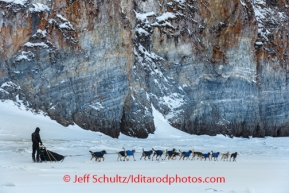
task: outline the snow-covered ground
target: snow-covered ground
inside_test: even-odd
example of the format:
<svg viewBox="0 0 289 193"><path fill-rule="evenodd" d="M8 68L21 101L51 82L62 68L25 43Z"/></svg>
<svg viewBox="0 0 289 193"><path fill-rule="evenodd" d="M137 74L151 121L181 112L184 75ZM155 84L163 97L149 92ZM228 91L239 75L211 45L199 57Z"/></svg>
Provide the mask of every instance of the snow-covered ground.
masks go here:
<svg viewBox="0 0 289 193"><path fill-rule="evenodd" d="M156 192L197 192L204 193L211 192L234 193L289 193L289 137L271 138L230 138L220 135L214 137L190 135L177 130L170 126L161 114L154 109L155 124L157 129L155 133L146 139L137 139L122 135L117 140L97 132L86 131L76 126L64 127L42 115L36 115L21 106L21 110L10 101L0 102L0 193L21 192L43 192L130 192L145 193L149 191ZM203 152L213 151L226 152L238 152L237 162L226 162L220 161L180 160L166 160L160 161L140 160L142 148L149 151L151 148L164 150L174 148L178 150L187 151L192 149ZM128 177L132 175L137 176L137 174L148 177L159 177L163 178L167 175L171 177L179 176L184 177L224 177L225 183L174 183L170 185L166 183L94 183L94 175L101 178L104 174L109 177L119 176ZM42 140L47 149L67 156L62 163L32 163L31 154L31 133L39 126ZM136 150L135 161L118 162L116 151L120 151L122 147ZM105 161L99 162L91 161L89 150L100 151L104 149L108 153L105 157ZM72 178L70 182L64 182L64 175L68 175ZM75 183L75 176L82 177L82 182Z"/></svg>

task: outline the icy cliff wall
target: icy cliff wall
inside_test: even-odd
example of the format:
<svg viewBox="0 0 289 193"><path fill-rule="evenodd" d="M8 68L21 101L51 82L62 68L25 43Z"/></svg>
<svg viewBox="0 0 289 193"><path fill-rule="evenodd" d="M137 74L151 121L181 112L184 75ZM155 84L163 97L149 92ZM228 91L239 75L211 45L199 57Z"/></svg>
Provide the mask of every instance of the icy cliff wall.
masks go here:
<svg viewBox="0 0 289 193"><path fill-rule="evenodd" d="M272 1L258 0L253 1L239 0L106 0L50 0L0 0L0 99L21 100L27 107L45 112L53 119L64 125L77 124L83 128L102 132L116 138L120 132L129 135L144 138L155 130L152 113L152 104L174 127L189 133L214 135L220 133L237 136L289 136L289 101L288 76L289 48L288 44L289 26L289 0Z"/></svg>

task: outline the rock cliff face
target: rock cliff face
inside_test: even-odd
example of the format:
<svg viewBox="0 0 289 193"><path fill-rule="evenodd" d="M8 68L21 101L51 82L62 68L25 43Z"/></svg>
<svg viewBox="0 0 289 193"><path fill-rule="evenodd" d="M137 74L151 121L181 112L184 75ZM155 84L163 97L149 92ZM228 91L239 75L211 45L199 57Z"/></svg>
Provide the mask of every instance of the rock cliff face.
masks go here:
<svg viewBox="0 0 289 193"><path fill-rule="evenodd" d="M62 125L76 124L85 129L102 132L116 138L120 132L132 136L144 138L155 131L152 113L153 107L160 111L173 126L188 133L213 135L221 133L233 136L289 136L289 16L289 1L248 0L84 0L0 0L0 100L11 99L25 104L28 108L44 112Z"/></svg>

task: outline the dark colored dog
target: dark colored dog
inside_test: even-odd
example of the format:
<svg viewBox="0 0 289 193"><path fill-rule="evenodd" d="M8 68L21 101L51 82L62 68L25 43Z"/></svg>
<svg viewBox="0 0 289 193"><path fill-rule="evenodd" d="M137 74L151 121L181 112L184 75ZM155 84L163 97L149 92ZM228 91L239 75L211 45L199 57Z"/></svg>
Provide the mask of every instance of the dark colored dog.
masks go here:
<svg viewBox="0 0 289 193"><path fill-rule="evenodd" d="M217 160L218 162L218 157L220 153L220 152L213 153L215 152L211 151L212 153L212 159L213 157L215 162Z"/></svg>
<svg viewBox="0 0 289 193"><path fill-rule="evenodd" d="M159 160L158 157L162 159L163 160L161 156L163 155L164 151L162 150L155 150L152 148L153 153L152 160L153 162L153 158L156 154L156 160Z"/></svg>
<svg viewBox="0 0 289 193"><path fill-rule="evenodd" d="M171 155L171 159L174 159L172 160L176 159L176 156L181 156L181 153L179 152L175 152L177 151L173 152L172 157Z"/></svg>
<svg viewBox="0 0 289 193"><path fill-rule="evenodd" d="M237 153L237 152L233 153L232 153L230 157L230 162L233 157L233 161L236 161Z"/></svg>
<svg viewBox="0 0 289 193"><path fill-rule="evenodd" d="M127 162L129 159L128 157L132 156L134 160L135 161L136 161L134 157L135 150L125 150L125 148L122 149L125 151L116 152L118 155L117 161L118 160L120 159L121 161L125 161L126 158ZM123 160L120 158L124 158Z"/></svg>
<svg viewBox="0 0 289 193"><path fill-rule="evenodd" d="M125 149L125 148L122 149L125 151L115 152L119 155L118 156L117 160L124 161L125 161L125 160L127 156ZM122 157L123 159L124 160L121 159Z"/></svg>
<svg viewBox="0 0 289 193"><path fill-rule="evenodd" d="M104 150L100 152L96 152L88 151L90 152L92 157L91 156L91 161L94 157L96 162L98 160L100 162L102 157L103 161L104 161L104 156L103 158L104 154L106 154L108 153Z"/></svg>
<svg viewBox="0 0 289 193"><path fill-rule="evenodd" d="M173 152L172 156L171 154L171 159L174 160L175 160L177 156L181 156L181 153L179 152L175 152L177 151Z"/></svg>
<svg viewBox="0 0 289 193"><path fill-rule="evenodd" d="M140 159L141 160L144 156L145 161L147 156L148 158L149 160L151 155L152 155L153 151L152 150L148 151L144 151L144 148L142 154L142 155Z"/></svg>
<svg viewBox="0 0 289 193"><path fill-rule="evenodd" d="M170 151L166 150L166 152L164 160L167 158L169 159L174 157L175 149L174 147L172 151Z"/></svg>
<svg viewBox="0 0 289 193"><path fill-rule="evenodd" d="M188 159L192 152L192 150L190 150L187 152L182 152L179 150L181 152L180 156L180 160L182 157L184 161L184 158L187 158Z"/></svg>
<svg viewBox="0 0 289 193"><path fill-rule="evenodd" d="M206 162L207 157L210 161L210 152L206 153L208 154L203 154L202 160L204 158Z"/></svg>

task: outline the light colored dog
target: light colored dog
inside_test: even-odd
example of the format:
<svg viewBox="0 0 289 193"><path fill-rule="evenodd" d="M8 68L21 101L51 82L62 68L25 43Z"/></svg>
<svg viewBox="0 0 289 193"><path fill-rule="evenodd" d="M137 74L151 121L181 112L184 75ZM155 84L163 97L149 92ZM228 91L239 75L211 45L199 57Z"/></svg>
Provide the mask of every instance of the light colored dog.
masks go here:
<svg viewBox="0 0 289 193"><path fill-rule="evenodd" d="M195 160L195 156L197 159L201 159L205 156L202 155L204 154L200 152L195 152L193 148L192 150L192 154L191 152L192 156L192 160Z"/></svg>
<svg viewBox="0 0 289 193"><path fill-rule="evenodd" d="M221 160L225 161L226 160L227 162L230 154L229 152L226 153L221 153L221 156L222 154Z"/></svg>

